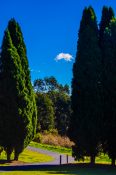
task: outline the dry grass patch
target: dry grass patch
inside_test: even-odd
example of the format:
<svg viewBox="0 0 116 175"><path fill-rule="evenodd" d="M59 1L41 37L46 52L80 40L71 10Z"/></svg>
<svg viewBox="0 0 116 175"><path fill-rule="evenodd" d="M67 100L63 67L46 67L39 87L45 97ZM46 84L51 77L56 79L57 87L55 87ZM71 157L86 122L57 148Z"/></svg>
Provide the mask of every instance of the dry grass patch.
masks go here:
<svg viewBox="0 0 116 175"><path fill-rule="evenodd" d="M40 138L36 138L35 141L39 143L51 145L55 146L59 146L69 148L71 148L72 145L74 145L74 143L70 141L70 139L69 138L65 136L61 136L57 134L49 133L42 133L41 136L41 140L40 142Z"/></svg>

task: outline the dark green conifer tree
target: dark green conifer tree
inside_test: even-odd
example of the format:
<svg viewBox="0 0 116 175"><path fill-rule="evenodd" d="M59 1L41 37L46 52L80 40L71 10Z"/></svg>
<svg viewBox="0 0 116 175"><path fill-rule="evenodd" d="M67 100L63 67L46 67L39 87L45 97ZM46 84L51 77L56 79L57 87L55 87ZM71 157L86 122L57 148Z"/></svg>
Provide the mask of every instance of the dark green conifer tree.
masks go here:
<svg viewBox="0 0 116 175"><path fill-rule="evenodd" d="M103 149L106 154L107 152L112 161L112 165L115 165L116 155L116 150L115 152L116 144L116 121L116 19L113 19L110 24L108 29L107 27L104 33L103 44L104 58L103 73L104 77L103 81L104 85L104 115L103 132Z"/></svg>
<svg viewBox="0 0 116 175"><path fill-rule="evenodd" d="M26 46L25 45L23 35L20 27L18 23L19 22L16 22L14 18L10 20L8 24L8 30L9 30L13 45L15 46L20 57L21 62L22 66L23 69L25 73L24 72L25 79L25 83L30 94L32 90L31 89L30 73L29 68L27 56Z"/></svg>
<svg viewBox="0 0 116 175"><path fill-rule="evenodd" d="M100 47L102 47L102 43L104 35L105 28L108 27L109 27L110 20L113 18L114 18L115 14L114 16L114 12L112 8L110 6L109 8L105 6L104 6L102 10L102 15L101 20L99 26L100 27L99 32L99 41Z"/></svg>
<svg viewBox="0 0 116 175"><path fill-rule="evenodd" d="M103 102L102 100L103 106L103 129L101 133L102 137L102 141L103 149L105 153L107 152L109 156L112 160L112 164L115 164L116 155L115 154L115 149L116 143L114 138L115 136L115 131L114 131L116 120L114 116L115 116L115 105L116 101L115 92L115 69L116 63L115 59L116 53L115 54L116 44L115 40L116 38L116 22L114 19L115 15L113 10L110 6L109 8L104 6L102 11L102 15L100 24L99 37L99 42L102 55L102 74L103 96Z"/></svg>
<svg viewBox="0 0 116 175"><path fill-rule="evenodd" d="M27 58L24 51L23 44L20 43L19 45L22 49L22 55L21 53L19 54L18 50L13 42L9 29L7 29L4 36L2 45L1 56L1 61L0 59L1 64L0 71L1 81L1 85L0 89L2 90L3 106L3 110L0 112L4 114L0 116L1 118L1 125L3 129L3 130L0 135L3 135L2 141L2 145L5 149L7 153L7 159L10 159L10 153L14 150L15 157L13 159L18 160L18 156L29 143L31 141L35 134L36 130L36 117L37 119L36 110L36 106L34 94L31 83L28 64L25 67L25 63L28 63ZM12 25L12 31L14 27ZM19 41L17 41L17 46L18 44ZM13 34L16 36L16 33ZM17 36L18 38L19 40L19 36ZM24 60L23 62L21 61Z"/></svg>
<svg viewBox="0 0 116 175"><path fill-rule="evenodd" d="M80 24L80 28L78 36L77 51L75 62L73 66L72 94L71 98L72 104L72 110L71 125L69 131L69 135L72 141L74 141L75 145L74 147L73 145L73 153L72 153L75 158L79 160L82 159L84 160L84 156L90 156L91 160L91 163L95 163L95 156L98 154L99 150L100 131L101 125L101 118L102 114L101 109L101 91L102 87L101 82L101 72L100 74L101 66L101 53L99 48L98 39L98 31L95 13L92 7L89 7L84 9L82 19Z"/></svg>
<svg viewBox="0 0 116 175"><path fill-rule="evenodd" d="M13 46L11 38L8 30L6 30L4 35L2 47L1 58L1 73L0 71L1 77L1 101L2 105L1 110L0 109L2 115L0 115L1 119L0 120L1 128L0 126L1 132L0 131L1 137L1 144L4 148L6 150L7 156L7 160L10 160L10 155L12 152L14 148L14 143L16 138L15 135L17 131L15 130L16 128L16 122L18 111L17 105L16 101L15 101L18 94L18 92L19 84L21 80L21 73L19 76L18 72L22 73L21 72L22 70L21 69L20 58L15 47ZM23 79L22 81L22 89L24 88Z"/></svg>

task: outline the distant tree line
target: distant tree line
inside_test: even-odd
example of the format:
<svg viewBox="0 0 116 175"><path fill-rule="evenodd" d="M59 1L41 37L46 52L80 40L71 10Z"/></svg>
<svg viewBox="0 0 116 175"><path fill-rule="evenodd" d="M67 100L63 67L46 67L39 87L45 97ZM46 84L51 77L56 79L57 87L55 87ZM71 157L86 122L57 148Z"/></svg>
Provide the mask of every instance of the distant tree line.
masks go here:
<svg viewBox="0 0 116 175"><path fill-rule="evenodd" d="M79 160L82 159L83 161L85 156L90 156L92 165L95 163L95 157L102 151L107 154L112 161L112 165L115 165L116 155L116 21L114 13L112 8L104 6L102 12L101 22L98 27L95 13L92 7L85 8L83 12L82 18L80 23L80 27L78 35L77 50L76 58L73 67L72 91L71 100L72 113L71 118L71 123L69 131L69 136L75 144L72 149L72 153L75 158Z"/></svg>
<svg viewBox="0 0 116 175"><path fill-rule="evenodd" d="M70 90L68 85L64 85L64 86L58 83L55 77L51 76L52 77L46 77L42 79L38 79L34 81L34 87L36 94L36 101L38 114L37 121L37 132L42 132L46 130L49 131L56 129L60 135L67 135L67 132L69 127L71 112L71 102L69 92L70 94Z"/></svg>

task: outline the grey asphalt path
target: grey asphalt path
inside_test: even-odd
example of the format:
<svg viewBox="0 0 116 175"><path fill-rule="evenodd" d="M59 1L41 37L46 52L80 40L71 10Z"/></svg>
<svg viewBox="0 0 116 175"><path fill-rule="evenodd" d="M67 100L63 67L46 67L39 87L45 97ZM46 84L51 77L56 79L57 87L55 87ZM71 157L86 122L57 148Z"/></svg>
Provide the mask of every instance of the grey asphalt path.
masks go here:
<svg viewBox="0 0 116 175"><path fill-rule="evenodd" d="M33 164L40 165L59 165L60 163L60 154L62 158L61 160L61 164L67 164L67 155L62 154L50 151L38 148L33 148L35 147L28 146L27 149L41 153L49 155L53 157L54 159L54 160L50 162L39 163L35 163ZM73 163L74 162L74 158L72 156L68 156L68 163Z"/></svg>

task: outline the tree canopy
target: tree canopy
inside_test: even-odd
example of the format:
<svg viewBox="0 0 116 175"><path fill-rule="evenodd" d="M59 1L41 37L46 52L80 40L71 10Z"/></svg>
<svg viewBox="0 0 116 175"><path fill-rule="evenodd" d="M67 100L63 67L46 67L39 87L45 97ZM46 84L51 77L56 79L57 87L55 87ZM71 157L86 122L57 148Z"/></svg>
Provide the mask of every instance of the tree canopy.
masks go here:
<svg viewBox="0 0 116 175"><path fill-rule="evenodd" d="M69 92L70 92L69 87L66 83L66 85L59 84L56 79L56 78L52 76L50 77L46 77L42 79L38 79L34 81L34 88L37 95L37 101L36 99L38 110L38 121L39 122L41 123L40 125L42 126L44 121L44 124L46 124L46 129L49 130L49 125L50 126L52 126L52 128L50 127L52 130L53 128L57 129L59 134L63 135L67 135L67 132L69 127L71 112L71 106ZM49 109L48 111L48 107L49 105ZM49 123L48 121L49 119ZM38 124L39 127L39 123ZM40 121L41 119L41 122ZM54 122L53 121L54 119ZM54 124L54 127L53 125Z"/></svg>

